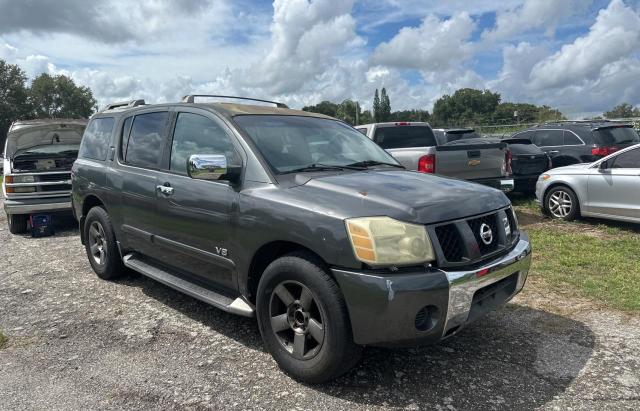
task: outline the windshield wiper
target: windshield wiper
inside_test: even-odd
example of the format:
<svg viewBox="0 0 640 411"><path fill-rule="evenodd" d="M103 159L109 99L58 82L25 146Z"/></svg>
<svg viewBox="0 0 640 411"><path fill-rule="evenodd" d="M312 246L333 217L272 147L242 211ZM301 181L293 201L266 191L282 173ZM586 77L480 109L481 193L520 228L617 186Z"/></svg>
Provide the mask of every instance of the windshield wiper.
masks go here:
<svg viewBox="0 0 640 411"><path fill-rule="evenodd" d="M363 166L345 165L328 165L319 163L315 163L307 166L302 167L280 173L285 174L301 172L323 171L328 170L346 170L344 169L353 170L364 170Z"/></svg>
<svg viewBox="0 0 640 411"><path fill-rule="evenodd" d="M403 168L404 170L404 166L398 164L392 163L382 162L374 160L366 160L358 162L347 165L350 167L370 167L380 165L390 166L398 168Z"/></svg>

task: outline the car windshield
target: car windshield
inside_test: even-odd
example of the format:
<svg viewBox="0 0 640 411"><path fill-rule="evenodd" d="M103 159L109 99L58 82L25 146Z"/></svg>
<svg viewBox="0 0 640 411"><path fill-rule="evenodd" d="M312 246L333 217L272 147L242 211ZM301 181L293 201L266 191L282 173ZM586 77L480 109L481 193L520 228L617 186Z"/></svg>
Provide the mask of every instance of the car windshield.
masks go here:
<svg viewBox="0 0 640 411"><path fill-rule="evenodd" d="M62 155L60 156L69 155L77 155L79 148L80 144L47 144L45 145L36 146L21 150L18 150L15 154L15 156L38 155Z"/></svg>
<svg viewBox="0 0 640 411"><path fill-rule="evenodd" d="M631 143L635 143L640 142L640 138L636 132L632 127L610 127L606 128L600 129L594 131L594 133L603 145L610 145Z"/></svg>
<svg viewBox="0 0 640 411"><path fill-rule="evenodd" d="M265 115L243 115L234 117L235 122L247 133L274 171L279 174L297 171L311 171L323 169L351 169L386 164L399 167L398 163L386 152L360 132L338 121L327 119L299 116Z"/></svg>
<svg viewBox="0 0 640 411"><path fill-rule="evenodd" d="M446 142L444 144L455 141L466 139L481 138L481 136L471 129L470 131L452 131L446 132L445 137Z"/></svg>

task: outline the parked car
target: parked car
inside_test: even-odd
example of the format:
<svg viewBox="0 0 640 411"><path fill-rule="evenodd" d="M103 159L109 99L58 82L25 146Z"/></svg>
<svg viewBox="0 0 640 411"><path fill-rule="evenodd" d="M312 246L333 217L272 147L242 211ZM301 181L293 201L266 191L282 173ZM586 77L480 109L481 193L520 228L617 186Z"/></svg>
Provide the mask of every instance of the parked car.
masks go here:
<svg viewBox="0 0 640 411"><path fill-rule="evenodd" d="M513 191L523 193L533 193L535 190L535 185L540 174L551 168L551 161L548 155L529 140L525 138L520 139L516 138L500 139L488 137L484 137L480 140L480 135L472 128L458 128L454 129L434 129L435 136L439 145L446 145L463 139L463 143L471 141L493 143L502 142L506 144L511 154L511 164L512 176L514 180L514 187Z"/></svg>
<svg viewBox="0 0 640 411"><path fill-rule="evenodd" d="M358 130L374 141L388 152L409 170L416 170L423 173L433 173L445 176L454 177L486 185L509 192L513 189L514 182L510 175L511 171L511 157L506 145L498 141L491 144L481 139L472 140L461 143L439 144L430 125L423 122L391 122L369 124L357 126Z"/></svg>
<svg viewBox="0 0 640 411"><path fill-rule="evenodd" d="M571 220L580 216L596 217L640 223L640 143L617 152L593 163L581 164L552 169L540 176L536 188L536 197L544 212L555 218Z"/></svg>
<svg viewBox="0 0 640 411"><path fill-rule="evenodd" d="M223 103L196 103L197 96L186 96L183 103L151 105L136 102L117 104L91 118L72 175L73 207L90 264L101 279L115 279L127 267L228 312L256 318L264 343L282 369L301 380L317 383L333 378L350 369L358 360L362 345L411 345L436 342L455 333L513 297L522 289L530 266L531 251L528 236L519 230L508 198L500 191L459 180L407 171L383 149L345 123L320 114L289 109L276 102L276 107Z"/></svg>
<svg viewBox="0 0 640 411"><path fill-rule="evenodd" d="M17 121L10 126L5 143L3 166L4 175L2 188L4 197L4 209L6 213L10 232L16 234L25 232L28 227L29 215L36 213L71 213L70 189L71 191L70 172L73 163L77 157L80 143L87 121L79 119L43 119L41 120Z"/></svg>
<svg viewBox="0 0 640 411"><path fill-rule="evenodd" d="M605 157L614 152L640 142L640 138L634 129L632 124L628 124L603 120L597 121L567 121L544 124L512 135L513 138L525 138L530 140L548 154L551 158L555 167L560 167L580 163L591 163Z"/></svg>

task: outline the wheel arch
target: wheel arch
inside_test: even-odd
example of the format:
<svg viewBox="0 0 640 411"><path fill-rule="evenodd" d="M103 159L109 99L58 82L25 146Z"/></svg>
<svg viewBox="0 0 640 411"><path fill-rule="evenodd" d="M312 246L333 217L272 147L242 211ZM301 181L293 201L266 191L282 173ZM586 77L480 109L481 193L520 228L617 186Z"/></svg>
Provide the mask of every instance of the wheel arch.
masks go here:
<svg viewBox="0 0 640 411"><path fill-rule="evenodd" d="M98 206L102 207L106 209L105 203L98 196L94 194L89 194L83 199L82 204L82 213L79 219L79 225L81 241L82 244L85 244L84 231L84 225L86 218L88 212L94 207Z"/></svg>
<svg viewBox="0 0 640 411"><path fill-rule="evenodd" d="M251 258L246 278L246 289L249 294L247 297L251 303L255 304L257 287L264 271L270 263L283 256L295 252L301 252L306 253L313 257L324 269L331 276L331 271L327 269L328 265L322 257L318 253L307 247L298 243L290 241L285 241L276 240L267 243L258 248Z"/></svg>

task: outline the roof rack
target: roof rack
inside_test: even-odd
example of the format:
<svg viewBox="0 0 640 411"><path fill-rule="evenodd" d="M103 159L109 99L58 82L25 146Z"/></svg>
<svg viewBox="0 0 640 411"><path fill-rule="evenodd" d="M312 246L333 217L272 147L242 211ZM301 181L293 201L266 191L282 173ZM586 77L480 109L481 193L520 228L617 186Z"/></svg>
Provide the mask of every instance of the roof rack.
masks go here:
<svg viewBox="0 0 640 411"><path fill-rule="evenodd" d="M253 101L266 103L273 104L279 108L288 108L287 104L267 100L251 98L234 96L218 95L194 94L195 95L187 95L183 97L182 102L189 103L194 103L195 97L222 98L235 99Z"/></svg>
<svg viewBox="0 0 640 411"><path fill-rule="evenodd" d="M135 99L137 100L124 101L112 103L107 105L102 111L106 111L122 107L135 107L146 104L144 99Z"/></svg>

